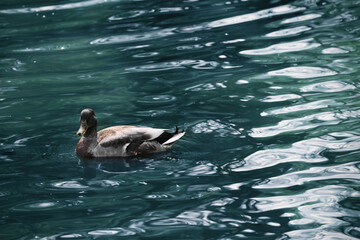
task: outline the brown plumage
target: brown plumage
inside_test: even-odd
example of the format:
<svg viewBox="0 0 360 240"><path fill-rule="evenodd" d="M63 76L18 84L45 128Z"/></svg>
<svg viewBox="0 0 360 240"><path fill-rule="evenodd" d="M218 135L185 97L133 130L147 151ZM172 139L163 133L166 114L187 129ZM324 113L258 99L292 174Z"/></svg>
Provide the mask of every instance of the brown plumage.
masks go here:
<svg viewBox="0 0 360 240"><path fill-rule="evenodd" d="M82 136L77 145L76 152L79 156L88 158L97 157L121 157L141 155L165 151L169 148L186 133L183 131L179 132L177 126L175 132L171 133L166 129L158 129L146 127L126 126L116 126L107 128L97 132L97 120L94 111L91 109L85 109L81 113L80 128L77 133L80 136Z"/></svg>

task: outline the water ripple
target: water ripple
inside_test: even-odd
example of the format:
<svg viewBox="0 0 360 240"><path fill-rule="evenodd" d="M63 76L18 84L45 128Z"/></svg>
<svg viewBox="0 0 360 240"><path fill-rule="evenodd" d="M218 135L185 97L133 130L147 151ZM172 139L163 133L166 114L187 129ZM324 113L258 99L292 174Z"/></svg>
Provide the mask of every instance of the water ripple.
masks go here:
<svg viewBox="0 0 360 240"><path fill-rule="evenodd" d="M312 13L311 14L307 14L283 20L281 23L284 24L294 23L299 22L306 21L322 17L322 14Z"/></svg>
<svg viewBox="0 0 360 240"><path fill-rule="evenodd" d="M149 12L150 11L144 10L130 10L125 13L117 14L109 17L108 20L111 21L119 21L124 19L135 18L143 15Z"/></svg>
<svg viewBox="0 0 360 240"><path fill-rule="evenodd" d="M157 95L155 96L145 96L136 101L136 102L147 104L168 104L175 101L176 99L176 97L175 96L167 95Z"/></svg>
<svg viewBox="0 0 360 240"><path fill-rule="evenodd" d="M285 199L284 196L280 196L261 198L253 198L257 211L271 211L279 209L296 208L302 206L306 209L306 204L312 204L308 206L320 214L319 209L314 209L314 205L318 202L323 203L322 205L330 205L335 204L346 198L351 196L356 197L360 197L360 192L354 190L344 186L329 185L324 187L316 188L308 190L303 193L295 195L289 196ZM316 221L320 220L321 222L321 217L313 219ZM324 211L323 214L325 215L327 211ZM309 215L308 213L304 215Z"/></svg>
<svg viewBox="0 0 360 240"><path fill-rule="evenodd" d="M268 72L269 75L276 76L287 76L289 77L302 79L305 78L312 78L330 76L337 75L337 72L334 71L326 68L316 67L303 66L299 66L297 67L290 67L279 70L273 71Z"/></svg>
<svg viewBox="0 0 360 240"><path fill-rule="evenodd" d="M141 33L143 34L129 34L115 35L107 37L101 38L96 39L90 42L90 44L98 45L107 44L114 44L127 43L143 41L156 39L161 38L175 34L175 32L176 28L167 28L169 29L164 29Z"/></svg>
<svg viewBox="0 0 360 240"><path fill-rule="evenodd" d="M82 184L77 181L63 181L61 182L57 182L52 184L53 186L57 188L74 189L85 189L89 187Z"/></svg>
<svg viewBox="0 0 360 240"><path fill-rule="evenodd" d="M241 51L240 54L249 55L264 55L277 54L291 52L302 51L315 48L320 46L320 44L315 42L314 43L314 39L306 39L302 40L293 42L289 42L278 44L272 45L268 47L260 49L248 50ZM269 72L270 75L283 75L285 74L278 72L280 71L275 71L273 72ZM294 69L288 69L286 70L282 70L283 72L287 71L288 72L294 71ZM305 73L307 69L302 69L301 72ZM312 68L312 72L316 71ZM307 70L308 73L310 71L308 70Z"/></svg>
<svg viewBox="0 0 360 240"><path fill-rule="evenodd" d="M302 92L340 92L348 90L352 90L356 89L356 87L350 84L340 81L325 81L327 82L322 82L309 85L300 88L301 93Z"/></svg>
<svg viewBox="0 0 360 240"><path fill-rule="evenodd" d="M273 38L276 37L284 37L296 35L303 32L311 30L312 28L305 26L298 26L300 27L289 28L276 31L267 34L264 36Z"/></svg>
<svg viewBox="0 0 360 240"><path fill-rule="evenodd" d="M117 228L103 229L95 230L88 232L89 235L97 237L114 236L131 236L136 234L136 232L126 229L119 227L115 227ZM64 236L61 237L64 238Z"/></svg>
<svg viewBox="0 0 360 240"><path fill-rule="evenodd" d="M202 210L198 211L185 211L181 213L174 218L159 219L153 220L149 223L150 225L155 226L187 226L185 225L194 226L205 226L214 228L217 227L222 227L222 225L210 219L211 214L214 212L206 210L205 210Z"/></svg>
<svg viewBox="0 0 360 240"><path fill-rule="evenodd" d="M280 121L277 125L273 126L253 128L249 134L251 136L255 138L259 138L272 137L281 134L287 134L307 130L315 128L321 126L331 125L335 125L341 122L341 118L345 117L341 114L337 114L332 112L325 112L321 113L318 113L298 118L284 120Z"/></svg>
<svg viewBox="0 0 360 240"><path fill-rule="evenodd" d="M295 162L305 162L314 163L328 161L328 159L321 155L324 151L335 152L342 152L355 151L360 149L360 138L359 134L348 132L350 133L333 133L321 138L313 138L297 142L291 145L291 147L278 149L280 148L269 149L258 151L248 156L242 161L237 161L228 165L231 171L238 172L261 169L277 165L282 163Z"/></svg>
<svg viewBox="0 0 360 240"><path fill-rule="evenodd" d="M294 172L271 178L266 181L252 187L259 189L265 189L272 188L270 189L281 188L285 188L294 186L299 185L303 185L309 182L314 181L328 180L337 179L356 180L356 181L360 180L360 170L356 164L352 163L347 163L333 166L325 167L314 167L306 170ZM359 140L357 144L360 144Z"/></svg>
<svg viewBox="0 0 360 240"><path fill-rule="evenodd" d="M283 95L279 95L269 96L264 98L259 101L263 102L280 102L290 100L298 99L303 98L299 95L295 94L281 94Z"/></svg>
<svg viewBox="0 0 360 240"><path fill-rule="evenodd" d="M328 159L319 154L324 151L326 147L313 145L316 139L313 140L306 140L293 144L291 147L282 149L269 149L258 151L248 156L242 161L236 161L227 165L230 171L237 172L244 172L254 170L262 169L274 166L282 163L297 162L304 162L315 163L328 161Z"/></svg>
<svg viewBox="0 0 360 240"><path fill-rule="evenodd" d="M205 164L199 165L187 170L187 175L192 176L203 176L216 174L218 168L214 165L210 163Z"/></svg>
<svg viewBox="0 0 360 240"><path fill-rule="evenodd" d="M178 60L180 61L163 62L144 65L133 67L126 68L126 71L131 72L155 71L163 71L177 69L181 68L181 69L189 67L191 68L198 69L212 69L216 68L219 64L219 63L214 61L194 60Z"/></svg>
<svg viewBox="0 0 360 240"><path fill-rule="evenodd" d="M353 197L358 198L360 197L360 193L354 189L344 186L329 185L311 189L299 194L294 194L290 196L278 196L262 198L252 198L256 212L261 212L272 211L282 209L295 209L297 213L288 224L299 227L307 227L304 229L287 232L286 235L299 239L300 235L302 240L304 236L309 237L312 239L352 239L342 233L323 231L321 230L328 230L348 225L348 224L344 219L358 215L359 211L341 208L340 203L342 200ZM321 233L319 236L319 230Z"/></svg>
<svg viewBox="0 0 360 240"><path fill-rule="evenodd" d="M202 133L216 133L216 135L221 137L225 137L229 135L239 135L241 134L240 129L236 129L234 125L232 124L224 124L222 123L218 120L209 120L204 122L198 123L194 126L192 127L192 131L197 134Z"/></svg>
<svg viewBox="0 0 360 240"><path fill-rule="evenodd" d="M342 54L349 53L349 50L346 50L341 48L331 47L332 48L327 48L322 50L322 53L325 54Z"/></svg>
<svg viewBox="0 0 360 240"><path fill-rule="evenodd" d="M277 7L276 7L247 14L231 17L213 21L207 24L207 27L211 28L215 28L232 25L246 22L253 21L265 18L269 18L269 17L281 15L293 13L300 11L305 10L305 8L292 6L293 5L285 5Z"/></svg>
<svg viewBox="0 0 360 240"><path fill-rule="evenodd" d="M47 11L68 10L79 8L88 7L101 4L114 2L118 2L120 0L89 0L87 1L77 2L65 4L54 5L39 7L28 8L24 8L10 9L0 10L0 13L7 14L31 13L34 13Z"/></svg>
<svg viewBox="0 0 360 240"><path fill-rule="evenodd" d="M50 211L66 207L66 205L65 204L61 204L57 202L47 202L44 201L40 202L22 203L18 205L17 205L12 208L12 211L21 212L27 212L46 211Z"/></svg>
<svg viewBox="0 0 360 240"><path fill-rule="evenodd" d="M343 239L360 236L359 220L360 144L359 122L360 116L358 52L360 5L350 1L335 0L265 1L228 0L224 1L199 0L170 1L88 0L34 1L18 0L4 2L0 7L3 57L0 61L0 117L3 126L0 139L0 221L3 229L0 234L3 239L114 239L118 238L147 239ZM78 126L79 112L86 107L92 107L98 115L100 130L107 126L127 124L169 128L178 125L185 126L187 133L168 153L126 159L79 159L74 150L78 139L74 132Z"/></svg>
<svg viewBox="0 0 360 240"><path fill-rule="evenodd" d="M339 103L333 100L318 100L320 101L316 101L308 103L297 105L295 105L288 107L279 108L270 110L266 110L261 113L261 116L277 115L282 114L292 113L300 111L304 111L317 109L326 108L330 106L336 106L341 105L344 103Z"/></svg>

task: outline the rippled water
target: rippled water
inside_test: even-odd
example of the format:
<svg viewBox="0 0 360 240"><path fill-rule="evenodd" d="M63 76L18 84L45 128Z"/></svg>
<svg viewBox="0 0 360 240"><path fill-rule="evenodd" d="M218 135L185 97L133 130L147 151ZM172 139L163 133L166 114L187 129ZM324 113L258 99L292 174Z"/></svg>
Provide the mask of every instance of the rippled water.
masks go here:
<svg viewBox="0 0 360 240"><path fill-rule="evenodd" d="M94 238L113 239L124 237L131 239L360 239L360 121L359 66L360 2L351 0L255 1L238 0L220 1L131 1L127 0L47 1L8 0L0 4L1 47L0 70L0 117L1 121L0 148L0 239L90 239ZM123 124L141 125L165 128L184 127L188 133L169 152L136 159L80 160L75 153L79 114L84 107L92 107L97 114L100 128Z"/></svg>

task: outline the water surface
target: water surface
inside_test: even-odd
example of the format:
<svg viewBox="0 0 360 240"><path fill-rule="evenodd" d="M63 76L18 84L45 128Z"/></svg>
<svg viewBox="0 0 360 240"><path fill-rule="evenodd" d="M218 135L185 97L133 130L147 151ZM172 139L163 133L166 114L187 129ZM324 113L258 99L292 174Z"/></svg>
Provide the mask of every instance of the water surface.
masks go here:
<svg viewBox="0 0 360 240"><path fill-rule="evenodd" d="M0 71L0 116L2 128L0 136L0 239L116 239L120 237L134 239L358 239L360 235L360 158L359 29L360 2L352 0L306 1L212 1L208 0L160 1L101 0L73 1L16 1L2 1L0 8L1 44ZM75 153L80 110L93 107L97 115L100 129L114 125L129 124L174 129L175 125L186 130L186 135L169 152L140 158L95 160L80 159Z"/></svg>

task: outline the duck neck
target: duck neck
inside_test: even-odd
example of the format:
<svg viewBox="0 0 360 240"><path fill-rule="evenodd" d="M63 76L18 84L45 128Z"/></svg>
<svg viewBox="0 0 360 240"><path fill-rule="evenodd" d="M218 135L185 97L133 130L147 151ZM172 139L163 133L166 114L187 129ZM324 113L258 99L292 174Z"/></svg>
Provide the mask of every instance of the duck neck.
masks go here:
<svg viewBox="0 0 360 240"><path fill-rule="evenodd" d="M97 131L96 126L94 127L90 127L92 128L87 129L86 134L82 137L84 138L84 142L85 146L86 146L91 149L91 148L95 147L98 143L97 142Z"/></svg>
<svg viewBox="0 0 360 240"><path fill-rule="evenodd" d="M92 127L92 128L87 129L86 133L80 140L77 146L76 150L77 154L83 157L93 157L92 149L94 149L97 145L98 144L97 139L97 132L96 127Z"/></svg>
<svg viewBox="0 0 360 240"><path fill-rule="evenodd" d="M85 134L84 137L87 138L93 138L97 139L97 130L96 126L92 127L91 127L87 129Z"/></svg>

